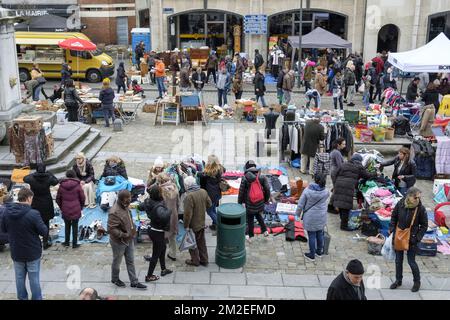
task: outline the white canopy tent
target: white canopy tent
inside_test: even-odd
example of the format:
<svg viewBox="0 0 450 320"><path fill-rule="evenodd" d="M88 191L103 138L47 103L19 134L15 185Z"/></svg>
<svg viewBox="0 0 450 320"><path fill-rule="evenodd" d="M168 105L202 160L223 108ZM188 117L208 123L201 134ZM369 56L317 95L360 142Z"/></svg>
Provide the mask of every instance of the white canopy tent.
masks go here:
<svg viewBox="0 0 450 320"><path fill-rule="evenodd" d="M389 54L388 61L390 63L395 67L404 72L421 73L445 73L450 72L450 41L443 32L439 36L424 46L410 51Z"/></svg>

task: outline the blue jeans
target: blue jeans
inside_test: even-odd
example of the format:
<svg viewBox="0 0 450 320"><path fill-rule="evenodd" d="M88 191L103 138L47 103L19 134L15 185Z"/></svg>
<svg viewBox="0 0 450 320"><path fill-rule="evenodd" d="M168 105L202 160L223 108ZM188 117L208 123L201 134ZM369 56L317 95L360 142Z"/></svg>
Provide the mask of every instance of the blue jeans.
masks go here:
<svg viewBox="0 0 450 320"><path fill-rule="evenodd" d="M29 279L30 287L32 295L32 300L42 300L42 294L40 284L40 277L39 279L40 271L40 259L29 262L21 262L13 261L14 263L16 282L17 298L20 300L28 300L28 293L25 284L27 273Z"/></svg>
<svg viewBox="0 0 450 320"><path fill-rule="evenodd" d="M323 254L324 244L324 232L325 231L322 230L318 231L307 231L308 235L308 242L310 251L309 254L313 259L314 257L313 255L317 254L319 255Z"/></svg>
<svg viewBox="0 0 450 320"><path fill-rule="evenodd" d="M114 110L114 106L103 106L103 111L104 115L105 125L107 127L109 127L109 118L111 118L113 123L114 123L115 119Z"/></svg>
<svg viewBox="0 0 450 320"><path fill-rule="evenodd" d="M42 89L43 85L44 84L40 84L34 88L33 95L33 101L39 101L40 93Z"/></svg>
<svg viewBox="0 0 450 320"><path fill-rule="evenodd" d="M218 202L213 202L212 205L207 211L208 216L212 219L213 223L213 225L217 225L217 212L216 210L219 204Z"/></svg>
<svg viewBox="0 0 450 320"><path fill-rule="evenodd" d="M158 88L159 93L159 97L161 97L164 95L162 94L166 92L166 89L164 83L164 77L156 77L156 81Z"/></svg>
<svg viewBox="0 0 450 320"><path fill-rule="evenodd" d="M262 106L262 107L266 107L267 105L265 101L265 100L264 96L256 96L256 100L257 104L259 100L261 100Z"/></svg>
<svg viewBox="0 0 450 320"><path fill-rule="evenodd" d="M227 94L225 89L217 89L218 91L218 103L220 107L223 107L226 103L227 105Z"/></svg>
<svg viewBox="0 0 450 320"><path fill-rule="evenodd" d="M203 94L202 90L195 89L196 96L197 94L199 98L199 102L202 106L203 104Z"/></svg>

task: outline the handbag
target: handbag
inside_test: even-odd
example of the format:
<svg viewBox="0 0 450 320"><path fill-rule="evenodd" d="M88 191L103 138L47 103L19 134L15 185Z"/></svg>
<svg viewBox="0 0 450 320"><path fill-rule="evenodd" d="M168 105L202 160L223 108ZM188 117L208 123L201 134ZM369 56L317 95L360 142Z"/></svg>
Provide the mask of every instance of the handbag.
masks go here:
<svg viewBox="0 0 450 320"><path fill-rule="evenodd" d="M105 178L105 185L110 186L115 185L116 181L116 178L113 176L109 176Z"/></svg>
<svg viewBox="0 0 450 320"><path fill-rule="evenodd" d="M381 255L381 253L383 246L385 242L385 238L383 235L379 234L376 236L369 237L367 238L368 246L368 253L374 255Z"/></svg>
<svg viewBox="0 0 450 320"><path fill-rule="evenodd" d="M395 233L394 243L394 247L396 251L408 251L409 249L409 245L411 228L414 222L418 209L419 208L416 208L412 219L410 227L403 230L398 227L398 225L397 225Z"/></svg>
<svg viewBox="0 0 450 320"><path fill-rule="evenodd" d="M39 84L45 84L47 82L45 78L41 76L39 77L37 77L36 80L37 80Z"/></svg>
<svg viewBox="0 0 450 320"><path fill-rule="evenodd" d="M15 183L24 183L23 178L28 175L29 175L31 171L30 167L23 167L19 169L13 169L11 177L11 181Z"/></svg>
<svg viewBox="0 0 450 320"><path fill-rule="evenodd" d="M365 83L364 82L359 86L358 91L360 93L364 93L365 91Z"/></svg>
<svg viewBox="0 0 450 320"><path fill-rule="evenodd" d="M229 190L230 188L230 186L226 180L222 178L219 184L219 187L222 192L225 192Z"/></svg>

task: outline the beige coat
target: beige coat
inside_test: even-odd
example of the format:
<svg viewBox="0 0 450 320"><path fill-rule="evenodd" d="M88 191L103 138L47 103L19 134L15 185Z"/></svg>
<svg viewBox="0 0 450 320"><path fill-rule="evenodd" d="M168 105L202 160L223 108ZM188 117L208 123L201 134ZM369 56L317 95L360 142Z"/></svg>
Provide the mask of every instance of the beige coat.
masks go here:
<svg viewBox="0 0 450 320"><path fill-rule="evenodd" d="M435 109L434 105L428 105L423 108L421 116L420 130L419 133L422 136L427 137L434 136L434 134L431 129L433 122L434 124L435 116Z"/></svg>
<svg viewBox="0 0 450 320"><path fill-rule="evenodd" d="M178 234L178 208L180 203L178 190L175 184L170 181L161 185L163 199L166 206L172 213L170 223L170 228L169 235Z"/></svg>
<svg viewBox="0 0 450 320"><path fill-rule="evenodd" d="M315 82L315 89L320 93L318 94L322 95L325 93L327 85L326 78L322 73L318 72L316 75Z"/></svg>

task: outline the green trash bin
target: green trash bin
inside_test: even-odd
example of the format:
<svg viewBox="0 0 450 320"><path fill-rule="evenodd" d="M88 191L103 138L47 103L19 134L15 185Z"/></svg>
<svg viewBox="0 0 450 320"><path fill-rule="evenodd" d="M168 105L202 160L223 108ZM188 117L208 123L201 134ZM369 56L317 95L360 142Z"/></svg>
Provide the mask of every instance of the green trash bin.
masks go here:
<svg viewBox="0 0 450 320"><path fill-rule="evenodd" d="M235 269L244 266L246 259L245 239L246 219L246 210L242 205L234 203L227 203L219 206L217 212L217 237L216 256L215 260L217 265L223 268L230 269Z"/></svg>

